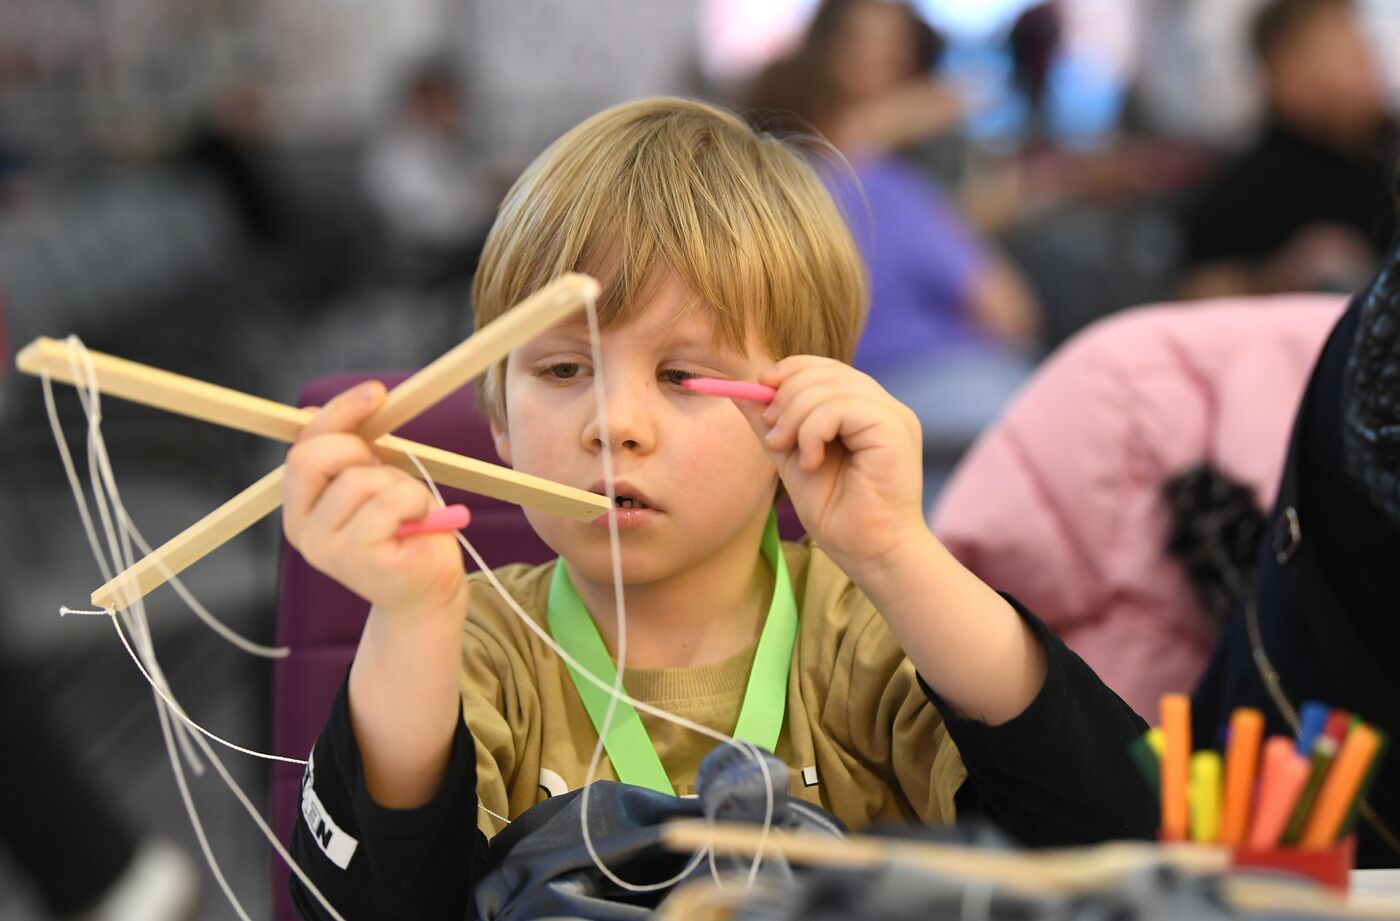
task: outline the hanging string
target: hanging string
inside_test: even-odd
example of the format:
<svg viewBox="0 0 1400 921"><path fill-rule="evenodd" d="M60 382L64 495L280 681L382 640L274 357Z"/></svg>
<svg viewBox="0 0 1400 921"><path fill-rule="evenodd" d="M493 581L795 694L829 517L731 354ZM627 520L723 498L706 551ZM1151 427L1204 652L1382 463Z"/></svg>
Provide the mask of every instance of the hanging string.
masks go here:
<svg viewBox="0 0 1400 921"><path fill-rule="evenodd" d="M151 688L165 743L182 800L206 860L222 891L241 919L249 919L220 868L188 788L185 764L199 776L204 772L201 753L245 809L281 859L334 919L344 919L297 865L211 747L205 737L241 753L268 760L305 764L304 760L258 752L225 740L196 723L176 701L156 657L143 600L138 599L124 611L61 608L60 614L108 615L125 649ZM627 628L616 511L610 511L608 525L617 626L617 666L612 683L597 677L568 653L512 598L470 542L460 533L456 536L485 577L523 624L584 678L609 693L610 700L589 765L581 793L580 823L585 845L597 870L622 889L639 893L665 889L687 878L707 857L714 868L712 847L699 848L676 877L659 883L639 884L627 881L606 865L594 844L588 821L589 793L599 771L606 738L620 702L736 748L755 761L765 781L766 803L760 843L747 876L751 887L761 867L764 845L771 829L777 792L767 761L752 744L631 697L623 689ZM102 419L100 393L90 355L77 337L68 337L72 352L80 356L81 368L73 367L77 391L87 422L88 473L98 520L93 518L58 418L50 377L42 375L45 404L59 453L92 553L105 580L135 564L137 547L148 556L152 551L123 506L101 429ZM605 489L611 508L616 509L612 449L602 367L601 337L594 299L585 301L595 374L594 389L600 428ZM276 658L288 655L288 648L263 646L240 636L207 611L171 571L163 569L179 596L202 621L227 641L251 654ZM443 498L417 458L409 455L441 505ZM112 562L103 550L97 527L99 520ZM510 820L481 806L484 812L508 824Z"/></svg>
<svg viewBox="0 0 1400 921"><path fill-rule="evenodd" d="M590 795L623 690L623 678L626 660L627 623L621 565L621 551L617 523L613 449L608 412L600 326L594 297L587 297L584 305L589 329L590 355L595 370L592 385L598 417L605 491L608 502L608 532L616 618L617 650L613 684L609 689L610 698L586 774L581 794L580 825L586 848L595 866L613 883L631 892L650 892L669 888L687 877L712 850L708 846L697 851L688 864L671 879L651 884L636 884L623 880L607 866L596 850L587 819ZM755 761L763 775L765 791L765 814L760 841L751 866L749 885L757 876L773 819L775 794L773 780L767 762L751 744L741 743L727 734L719 733L722 742L737 748ZM668 714L662 717L682 726L681 721Z"/></svg>
<svg viewBox="0 0 1400 921"><path fill-rule="evenodd" d="M755 745L629 696L623 686L627 630L625 600L621 570L621 550L617 527L611 435L608 421L600 331L594 298L584 299L589 328L590 348L594 371L593 387L599 422L604 485L611 509L608 514L609 544L618 635L615 677L611 683L597 676L561 646L509 593L478 551L460 531L456 537L484 577L522 624L584 679L608 693L610 698L580 793L580 824L585 846L597 870L623 890L640 893L664 890L686 878L709 855L709 847L698 850L679 873L670 879L642 885L625 880L609 868L598 853L587 821L591 788L601 766L604 745L619 703L736 748L756 763L765 781L765 813L759 845L747 876L750 884L757 878L774 815L776 793L770 767ZM409 457L440 507L446 504L436 484L418 459L409 452Z"/></svg>
<svg viewBox="0 0 1400 921"><path fill-rule="evenodd" d="M240 786L236 783L204 736L247 754L278 760L301 762L256 752L229 743L192 722L175 700L157 660L143 601L139 599L119 614L109 610L94 612L62 609L60 613L108 614L126 649L151 687L164 741L183 804L212 875L241 920L251 921L227 880L214 853L191 795L185 773L185 763L199 776L205 771L200 752L252 818L281 860L336 921L346 921L287 852ZM130 519L121 501L101 431L100 394L89 356L75 336L68 340L84 358L82 373L74 372L79 397L87 419L90 480L111 559L104 552L56 412L49 376L42 376L46 405L65 471L99 569L109 581L115 568L128 569L135 561ZM124 623L132 638L129 644L121 628ZM169 719L172 713L181 718L179 722ZM199 731L191 734L186 724Z"/></svg>

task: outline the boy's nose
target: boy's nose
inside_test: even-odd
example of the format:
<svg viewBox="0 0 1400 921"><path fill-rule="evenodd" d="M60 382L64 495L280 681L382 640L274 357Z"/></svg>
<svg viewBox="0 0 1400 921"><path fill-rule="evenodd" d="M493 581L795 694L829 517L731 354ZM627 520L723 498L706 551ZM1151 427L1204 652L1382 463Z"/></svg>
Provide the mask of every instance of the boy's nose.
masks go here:
<svg viewBox="0 0 1400 921"><path fill-rule="evenodd" d="M639 447L639 443L633 439L620 440L614 436L611 440L613 450L626 450L630 451L635 450ZM592 446L597 450L601 450L603 443L601 437L593 438Z"/></svg>
<svg viewBox="0 0 1400 921"><path fill-rule="evenodd" d="M613 449L631 452L645 452L651 450L655 442L654 426L644 404L646 395L627 392L625 388L610 388L604 406L607 416L609 440ZM599 451L603 448L602 417L596 413L583 432L583 440L587 449Z"/></svg>

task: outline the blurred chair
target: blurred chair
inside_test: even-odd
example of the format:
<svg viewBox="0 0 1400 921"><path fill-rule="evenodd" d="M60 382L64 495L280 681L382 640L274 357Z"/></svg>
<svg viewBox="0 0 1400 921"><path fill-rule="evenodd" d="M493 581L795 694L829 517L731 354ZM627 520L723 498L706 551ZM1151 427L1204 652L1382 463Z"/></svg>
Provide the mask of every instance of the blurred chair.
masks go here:
<svg viewBox="0 0 1400 921"><path fill-rule="evenodd" d="M308 756L323 726L359 640L369 607L364 601L313 568L283 540L278 594L277 643L291 648L290 655L274 664L272 706L272 751L291 757ZM464 501L470 507L473 519L467 533L492 568L514 562L543 563L555 556L530 527L519 507L502 501L443 488L446 502ZM495 460L495 452L487 421L478 411L470 386L463 388L396 432L405 438L470 456ZM280 841L287 842L300 809L299 784L302 770L294 764L274 763L270 783L272 826ZM341 374L316 379L303 387L298 405L323 405L332 397L366 379L377 378L392 388L408 375L394 374ZM291 921L296 918L288 893L289 871L274 854L272 873L274 921ZM795 539L803 532L788 502L779 508L780 527L785 539Z"/></svg>
<svg viewBox="0 0 1400 921"><path fill-rule="evenodd" d="M1259 509L1272 504L1295 411L1316 356L1345 303L1334 296L1287 296L1141 308L1098 322L1064 345L1032 378L998 421L981 436L950 479L930 517L933 530L955 556L988 583L1021 599L1141 715L1154 717L1161 693L1193 689L1216 638L1182 566L1165 551L1171 520L1161 487L1167 480L1204 462L1250 490Z"/></svg>

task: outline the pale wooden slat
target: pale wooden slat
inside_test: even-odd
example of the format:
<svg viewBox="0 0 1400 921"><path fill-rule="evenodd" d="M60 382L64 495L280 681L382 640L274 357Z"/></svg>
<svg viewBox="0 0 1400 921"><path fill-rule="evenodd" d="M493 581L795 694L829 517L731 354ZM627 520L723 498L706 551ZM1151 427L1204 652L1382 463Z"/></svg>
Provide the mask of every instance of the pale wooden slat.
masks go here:
<svg viewBox="0 0 1400 921"><path fill-rule="evenodd" d="M95 605L120 611L125 609L216 548L249 528L281 505L285 466L280 466L217 509L93 592L91 599Z"/></svg>
<svg viewBox="0 0 1400 921"><path fill-rule="evenodd" d="M21 371L76 385L90 372L104 397L120 398L281 441L293 442L315 413L97 352L87 351L86 371L74 370L81 358L77 349L62 341L42 338L23 348L16 361ZM385 434L374 442L376 453L384 460L416 476L418 471L407 455L417 456L437 483L588 522L605 513L609 507L606 497L394 436Z"/></svg>
<svg viewBox="0 0 1400 921"><path fill-rule="evenodd" d="M114 397L230 428L286 442L293 441L312 416L311 412L202 381L95 351L86 351L90 362L86 370L80 363L79 351L65 342L49 338L39 338L22 348L15 359L18 370L36 376L47 375L51 380L77 386L83 381L89 370L103 397Z"/></svg>
<svg viewBox="0 0 1400 921"><path fill-rule="evenodd" d="M675 820L662 827L662 845L679 852L693 852L709 846L717 853L751 858L761 850L768 857L781 856L794 863L849 867L901 865L964 881L978 881L1031 896L1060 897L1117 887L1131 874L1153 865L1168 865L1183 873L1224 876L1222 888L1230 904L1252 911L1312 911L1331 917L1353 919L1391 919L1400 917L1400 899L1375 895L1349 902L1346 897L1315 884L1232 869L1227 847L1116 841L1084 848L1010 852L989 851L939 843L855 835L841 838L810 832L772 831L764 838L761 827L691 820ZM702 892L681 904L707 905ZM687 913L663 914L664 919L690 917ZM708 917L724 917L722 911Z"/></svg>
<svg viewBox="0 0 1400 921"><path fill-rule="evenodd" d="M366 422L360 433L370 440L395 430L486 370L513 350L579 310L586 299L597 299L599 284L587 275L567 273L488 324L476 333L393 389L378 412Z"/></svg>
<svg viewBox="0 0 1400 921"><path fill-rule="evenodd" d="M955 845L860 836L836 839L827 835L772 831L762 846L767 855L781 855L794 862L854 866L876 866L888 863L901 863L941 873L980 880L1023 893L1041 895L1064 894L1086 886L1103 885L1166 854L1179 869L1222 871L1228 866L1228 854L1195 849L1174 852L1139 843L1116 843L1088 851L1066 852L1001 852L966 848ZM715 824L694 820L668 823L663 830L662 842L672 850L688 851L709 845L718 853L750 857L758 852L762 830L753 826Z"/></svg>
<svg viewBox="0 0 1400 921"><path fill-rule="evenodd" d="M521 345L582 307L584 297L597 297L597 283L586 276L569 274L548 285L391 391L380 410L365 423L360 432L372 439L397 428ZM119 609L126 607L252 525L281 504L281 466L118 576L94 594L94 603Z"/></svg>
<svg viewBox="0 0 1400 921"><path fill-rule="evenodd" d="M383 459L406 472L418 476L419 471L409 458L410 453L418 459L435 482L522 506L555 514L578 521L591 522L606 513L612 507L605 496L518 471L510 468L385 434L373 443L374 452Z"/></svg>

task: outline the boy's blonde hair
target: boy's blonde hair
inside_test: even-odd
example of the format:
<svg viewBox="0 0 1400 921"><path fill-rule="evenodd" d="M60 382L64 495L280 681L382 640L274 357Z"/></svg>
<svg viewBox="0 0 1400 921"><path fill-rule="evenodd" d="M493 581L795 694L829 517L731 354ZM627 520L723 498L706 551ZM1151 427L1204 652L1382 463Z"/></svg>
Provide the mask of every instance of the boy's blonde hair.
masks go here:
<svg viewBox="0 0 1400 921"><path fill-rule="evenodd" d="M472 291L478 330L561 273L581 270L604 284L597 309L604 328L631 320L671 272L716 316L716 335L722 343L743 351L751 335L773 355L814 354L850 361L866 314L867 292L863 264L842 216L817 175L789 141L756 131L735 114L709 104L677 98L652 98L621 104L589 118L556 141L525 170L505 198L485 246ZM482 377L477 393L484 410L498 423L506 420L503 361Z"/></svg>

